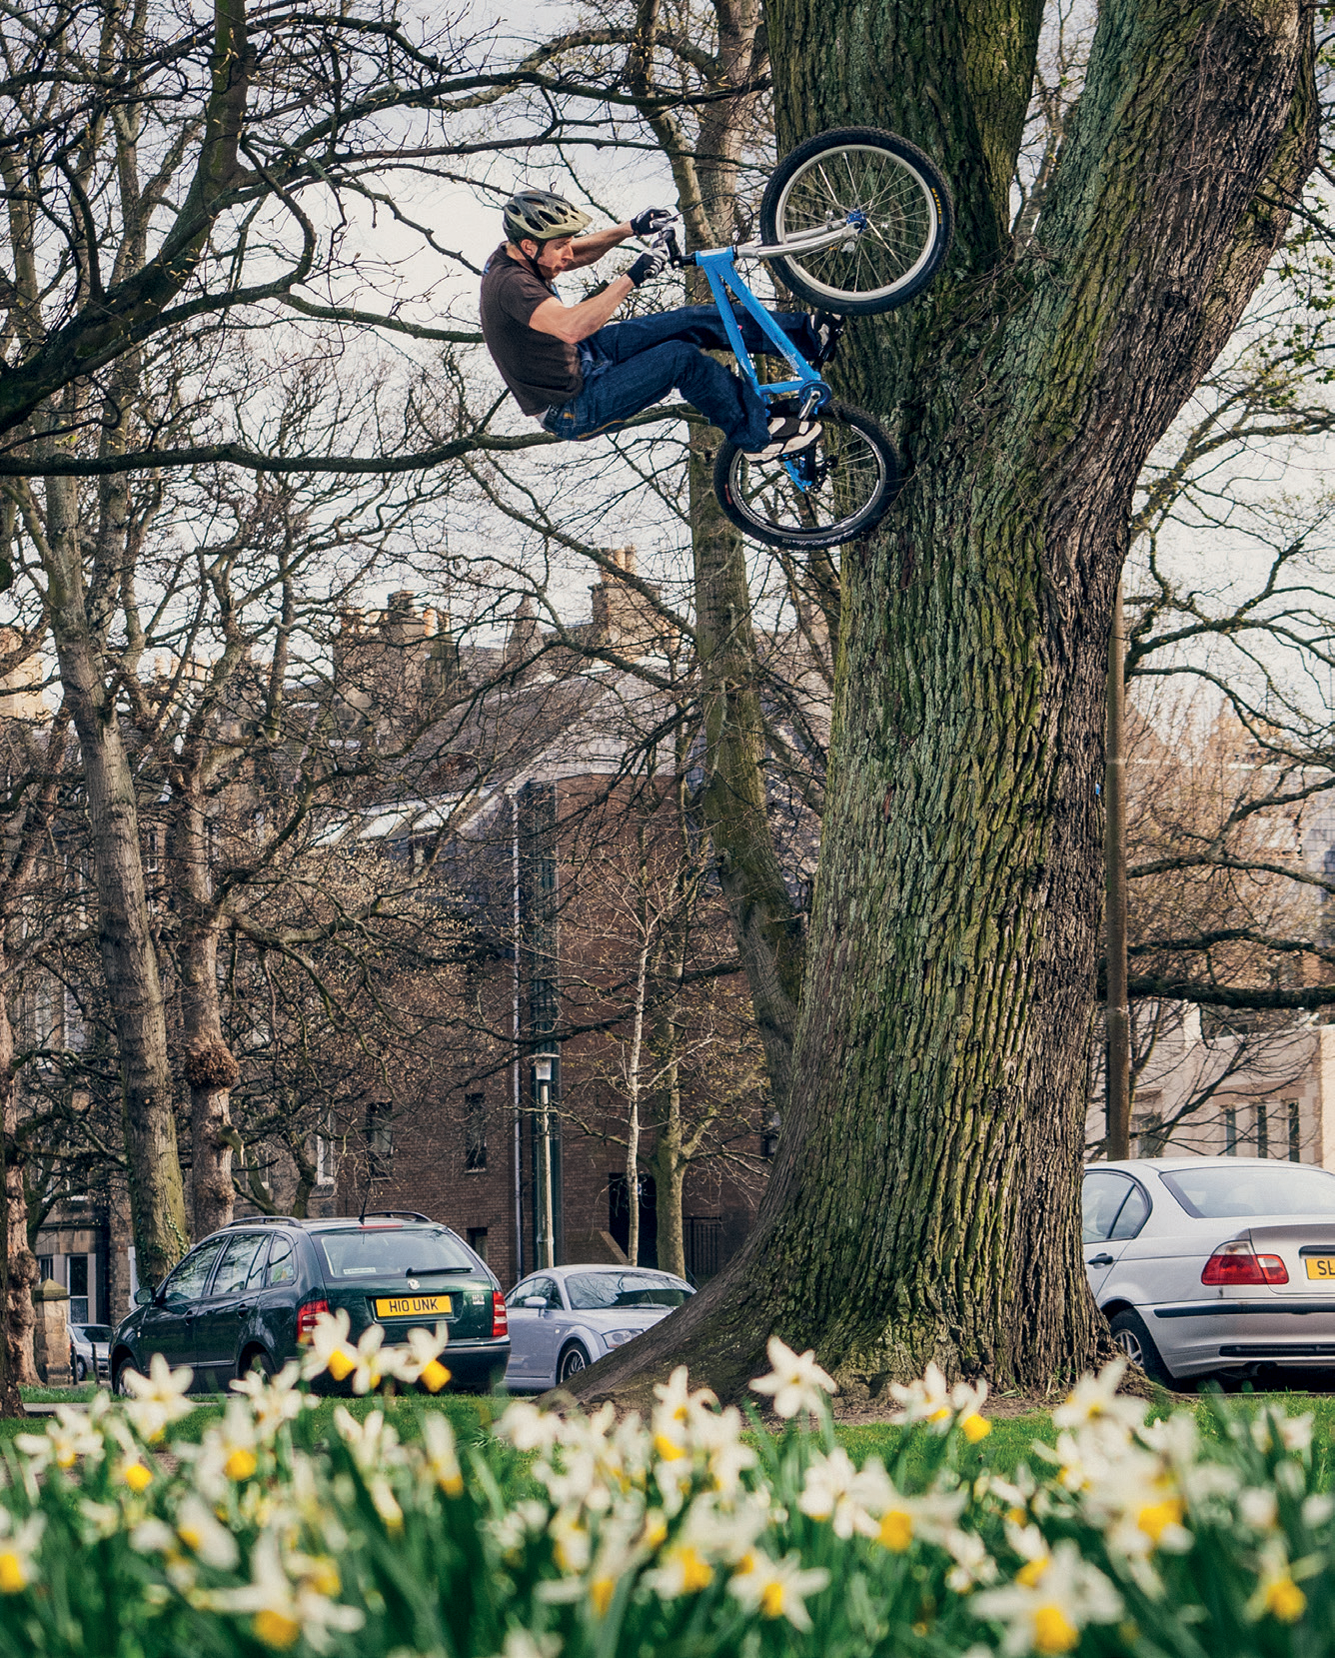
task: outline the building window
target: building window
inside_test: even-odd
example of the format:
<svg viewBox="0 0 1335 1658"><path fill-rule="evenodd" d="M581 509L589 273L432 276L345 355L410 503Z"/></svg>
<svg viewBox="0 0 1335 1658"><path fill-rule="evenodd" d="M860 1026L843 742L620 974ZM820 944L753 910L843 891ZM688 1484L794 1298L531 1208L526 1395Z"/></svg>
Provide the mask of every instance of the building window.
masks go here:
<svg viewBox="0 0 1335 1658"><path fill-rule="evenodd" d="M54 1257L49 1254L38 1255L38 1266L39 1282L46 1282L54 1277Z"/></svg>
<svg viewBox="0 0 1335 1658"><path fill-rule="evenodd" d="M392 1169L393 1147L392 1107L389 1101L373 1101L368 1103L367 1114L368 1173L372 1179L389 1178Z"/></svg>
<svg viewBox="0 0 1335 1658"><path fill-rule="evenodd" d="M486 1097L484 1093L465 1094L465 1172L485 1171L487 1165L486 1120Z"/></svg>
<svg viewBox="0 0 1335 1658"><path fill-rule="evenodd" d="M715 1276L719 1270L722 1239L722 1217L698 1217L686 1216L684 1220L684 1249L686 1269L693 1282L698 1285Z"/></svg>
<svg viewBox="0 0 1335 1658"><path fill-rule="evenodd" d="M1300 1105L1299 1100L1289 1100L1287 1104L1288 1138L1288 1151L1289 1161L1300 1162L1300 1140L1301 1128Z"/></svg>
<svg viewBox="0 0 1335 1658"><path fill-rule="evenodd" d="M1236 1155L1237 1147L1237 1112L1235 1106L1225 1106L1224 1111L1224 1122L1225 1140L1224 1151L1225 1155Z"/></svg>
<svg viewBox="0 0 1335 1658"><path fill-rule="evenodd" d="M89 1257L85 1254L75 1254L68 1258L69 1319L76 1323L89 1323Z"/></svg>
<svg viewBox="0 0 1335 1658"><path fill-rule="evenodd" d="M488 1258L487 1251L488 1229L484 1227L467 1228L467 1241L469 1246L485 1264Z"/></svg>
<svg viewBox="0 0 1335 1658"><path fill-rule="evenodd" d="M1268 1110L1266 1102L1259 1102L1256 1107L1256 1141L1257 1157L1262 1158L1269 1157Z"/></svg>

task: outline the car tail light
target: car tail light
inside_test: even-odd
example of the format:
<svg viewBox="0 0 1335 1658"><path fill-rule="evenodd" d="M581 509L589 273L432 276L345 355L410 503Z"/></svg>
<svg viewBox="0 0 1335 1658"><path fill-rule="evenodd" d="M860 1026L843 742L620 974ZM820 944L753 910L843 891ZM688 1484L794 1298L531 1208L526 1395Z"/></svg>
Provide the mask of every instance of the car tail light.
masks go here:
<svg viewBox="0 0 1335 1658"><path fill-rule="evenodd" d="M1235 1240L1220 1245L1207 1260L1201 1275L1201 1283L1209 1286L1285 1284L1289 1281L1287 1269L1281 1257L1271 1254L1256 1254L1249 1241Z"/></svg>
<svg viewBox="0 0 1335 1658"><path fill-rule="evenodd" d="M498 1291L493 1291L493 1314L492 1337L508 1336L508 1312L503 1294Z"/></svg>
<svg viewBox="0 0 1335 1658"><path fill-rule="evenodd" d="M312 1339L317 1319L322 1314L328 1314L330 1310L327 1300L321 1299L305 1303L297 1311L297 1339L299 1344L308 1344Z"/></svg>

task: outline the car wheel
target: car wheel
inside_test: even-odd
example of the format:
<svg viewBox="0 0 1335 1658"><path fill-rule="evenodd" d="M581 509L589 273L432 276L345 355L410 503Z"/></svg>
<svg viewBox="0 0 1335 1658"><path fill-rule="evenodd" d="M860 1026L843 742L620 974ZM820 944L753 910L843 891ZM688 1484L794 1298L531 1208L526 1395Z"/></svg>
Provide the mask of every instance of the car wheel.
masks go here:
<svg viewBox="0 0 1335 1658"><path fill-rule="evenodd" d="M76 1355L74 1363L74 1380L76 1385L82 1385L86 1380L88 1373L87 1362L80 1356Z"/></svg>
<svg viewBox="0 0 1335 1658"><path fill-rule="evenodd" d="M257 1373L265 1380L271 1379L276 1373L276 1365L266 1350L257 1348L246 1351L237 1369L241 1378Z"/></svg>
<svg viewBox="0 0 1335 1658"><path fill-rule="evenodd" d="M117 1397L124 1398L130 1397L130 1392L125 1382L126 1373L135 1367L129 1359L125 1359L117 1364L113 1373L112 1390Z"/></svg>
<svg viewBox="0 0 1335 1658"><path fill-rule="evenodd" d="M587 1353L581 1346L573 1344L562 1352L558 1365L557 1378L558 1385L564 1384L588 1367L589 1361Z"/></svg>
<svg viewBox="0 0 1335 1658"><path fill-rule="evenodd" d="M1172 1388L1175 1384L1144 1322L1134 1310L1124 1309L1111 1318L1109 1325L1114 1344L1154 1382L1162 1386Z"/></svg>

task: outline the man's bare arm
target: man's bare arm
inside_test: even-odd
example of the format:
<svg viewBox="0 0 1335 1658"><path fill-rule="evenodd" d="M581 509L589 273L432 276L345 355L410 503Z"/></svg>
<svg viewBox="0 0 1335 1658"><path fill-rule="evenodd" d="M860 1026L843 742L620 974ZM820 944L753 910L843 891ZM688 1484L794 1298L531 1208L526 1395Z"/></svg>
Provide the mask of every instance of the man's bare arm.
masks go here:
<svg viewBox="0 0 1335 1658"><path fill-rule="evenodd" d="M606 253L630 237L633 233L630 223L624 222L609 229L575 239L571 242L572 263L570 269L579 269L594 263Z"/></svg>
<svg viewBox="0 0 1335 1658"><path fill-rule="evenodd" d="M598 294L573 306L567 306L555 297L544 300L530 315L529 326L573 345L592 335L608 321L633 290L634 285L624 273L617 276Z"/></svg>

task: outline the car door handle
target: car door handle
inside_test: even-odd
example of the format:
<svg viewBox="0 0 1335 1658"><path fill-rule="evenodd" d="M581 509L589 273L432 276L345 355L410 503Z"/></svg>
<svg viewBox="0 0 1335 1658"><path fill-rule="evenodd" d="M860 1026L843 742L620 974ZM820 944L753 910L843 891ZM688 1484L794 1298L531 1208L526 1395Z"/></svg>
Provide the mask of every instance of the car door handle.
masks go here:
<svg viewBox="0 0 1335 1658"><path fill-rule="evenodd" d="M1109 1266L1115 1263L1116 1258L1109 1254L1105 1253L1101 1253L1088 1261L1087 1265L1100 1267Z"/></svg>
<svg viewBox="0 0 1335 1658"><path fill-rule="evenodd" d="M251 1308L251 1303L247 1302L242 1302L237 1304L235 1311L238 1317L243 1317Z"/></svg>

